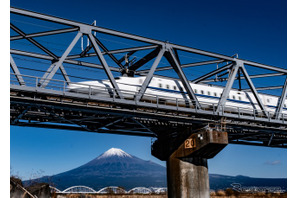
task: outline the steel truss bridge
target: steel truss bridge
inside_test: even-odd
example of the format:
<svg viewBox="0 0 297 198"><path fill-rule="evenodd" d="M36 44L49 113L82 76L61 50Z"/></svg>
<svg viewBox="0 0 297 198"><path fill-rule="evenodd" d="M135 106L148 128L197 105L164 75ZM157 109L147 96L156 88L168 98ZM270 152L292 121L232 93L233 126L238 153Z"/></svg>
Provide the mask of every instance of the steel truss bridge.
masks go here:
<svg viewBox="0 0 297 198"><path fill-rule="evenodd" d="M78 22L21 9L11 7L11 38L10 60L11 76L10 85L11 125L61 129L85 131L90 132L144 136L160 138L170 138L178 136L180 131L186 128L197 129L205 126L228 131L229 143L287 148L287 115L282 113L287 92L286 69L241 59L236 56L228 56L220 54L126 33ZM180 99L168 98L169 103L160 102L157 95L151 96L151 101L142 99L153 76L178 80L182 83L187 99L187 105L180 105ZM261 109L248 112L241 108L231 112L226 105L231 89L251 91ZM199 101L189 82L223 86L223 92L217 104L209 104ZM90 80L108 79L112 86L101 91L108 93L105 97L96 95L90 86L88 93L68 92L67 84ZM128 99L119 88L115 78L122 75L131 77L146 76L144 81L137 92L127 93L133 95L134 100ZM259 93L275 89L280 89L280 98L274 112L269 112L259 97ZM270 86L258 86L265 82L271 82Z"/></svg>

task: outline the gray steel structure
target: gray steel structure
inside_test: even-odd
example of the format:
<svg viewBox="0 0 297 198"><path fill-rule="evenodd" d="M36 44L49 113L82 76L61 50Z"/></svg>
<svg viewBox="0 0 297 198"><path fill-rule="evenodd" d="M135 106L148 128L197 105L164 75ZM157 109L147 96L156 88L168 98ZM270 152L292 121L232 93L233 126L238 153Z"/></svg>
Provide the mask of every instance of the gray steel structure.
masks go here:
<svg viewBox="0 0 297 198"><path fill-rule="evenodd" d="M282 112L287 93L286 80L283 85L257 88L251 79L258 78L267 78L275 76L286 76L288 70L281 68L267 65L220 54L126 33L60 18L17 8L11 7L12 16L23 17L64 26L53 30L28 33L11 22L11 29L18 34L10 37L12 43L21 40L25 40L41 52L40 53L28 48L22 49L10 48L11 83L10 87L11 111L11 125L65 129L104 133L111 133L127 135L135 135L162 138L170 138L178 135L178 131L186 127L196 129L208 125L228 132L229 143L287 148L287 117ZM158 96L153 96L157 100L145 101L142 98L152 78L161 75L155 73L164 71L173 71L178 78L167 76L163 77L180 80L190 100L189 104L181 107L177 98L175 105L164 104L158 101ZM95 95L89 86L89 93L76 93L67 91L67 84L76 82L71 80L72 76L67 68L66 64L76 68L85 69L89 68L101 70L106 75L112 86L104 90L110 94L105 97ZM255 110L249 114L245 113L240 108L235 112L226 111L226 101L235 81L239 83L238 90L242 90L242 81L245 81L261 108L262 112ZM227 81L218 104L211 104L212 108L206 106L199 101L189 83L211 83L218 81ZM137 76L146 76L145 80L137 93L130 93L135 96L133 100L125 98L115 79L114 75ZM45 60L49 62L48 67L42 76L22 74L20 69L24 68L16 64L15 57L26 57L30 60ZM58 55L43 44L38 38L63 35L69 38L70 32L72 40L62 55ZM275 112L268 112L260 99L258 90L282 88L283 90ZM138 42L138 46L123 48L109 49L95 33L128 40L132 42ZM184 71L187 68L208 68L212 64L222 64L223 66L190 80ZM207 57L206 61L184 63L179 53L185 53ZM91 43L80 53L70 54L80 39L86 36ZM249 75L247 67L259 68L266 71L261 74ZM129 57L138 52L142 53L142 57L136 61L131 61ZM169 66L159 67L162 58L168 61ZM98 59L100 63L83 61L93 57ZM63 80L53 78L60 70ZM126 53L120 59L116 55ZM150 68L139 69L151 64ZM27 70L35 70L31 66ZM74 39L71 33L75 33ZM85 78L89 76L79 76Z"/></svg>

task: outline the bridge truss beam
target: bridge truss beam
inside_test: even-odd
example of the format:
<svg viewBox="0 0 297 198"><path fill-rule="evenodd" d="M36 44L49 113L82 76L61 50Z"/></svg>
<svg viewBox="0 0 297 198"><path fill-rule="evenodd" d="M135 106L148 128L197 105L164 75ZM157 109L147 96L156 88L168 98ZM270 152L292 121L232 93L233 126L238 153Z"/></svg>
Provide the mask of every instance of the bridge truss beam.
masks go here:
<svg viewBox="0 0 297 198"><path fill-rule="evenodd" d="M262 87L257 87L251 79L256 78L268 78L272 77L279 78L286 76L287 70L280 68L220 54L126 33L25 10L11 7L11 14L28 17L33 20L39 20L57 25L56 29L27 34L24 27L12 23L10 28L19 35L11 35L12 44L25 40L34 45L27 48L15 47L10 50L12 75L16 78L17 85L11 81L11 97L12 125L65 128L72 130L82 130L92 132L113 133L157 137L174 135L162 131L157 133L155 128L163 125L167 131L169 126L173 128L181 124L199 127L214 123L228 128L231 139L230 143L254 144L284 147L286 120L282 112L286 95L286 83L268 88L282 87L283 91L276 112L278 116L271 117L261 102L258 92ZM159 76L180 81L186 92L187 103L184 107L179 105L178 100L174 101L175 105L159 104L159 100L151 101L144 101L143 97L152 79ZM112 87L107 90L111 93L108 98L98 97L91 90L89 94L71 93L67 92L67 83L77 83L73 78L89 79L89 75L73 73L72 67L83 72L90 68L106 75ZM230 113L223 111L228 96L231 89L244 90L242 79L245 80L266 117L261 117L253 111L249 116L240 112ZM211 105L207 107L198 100L189 82L204 83L222 82L228 81L224 86L223 94L218 105ZM132 100L125 97L119 87L115 77L121 75L132 76L147 76ZM103 115L108 111L100 107L100 116L89 118L85 116L81 118L65 116L65 113L84 111L90 113L89 103L106 106L109 108L108 112L111 116ZM47 39L53 36L61 36L59 42L67 41L66 48L61 55L42 40L45 35ZM23 67L22 62L14 61L18 59L27 58L31 61L49 61L46 72L38 67ZM122 39L138 43L130 47L108 45L102 36L109 36L113 39ZM86 37L92 42L78 54L76 49L78 40ZM251 75L247 72L250 67L262 68L263 73ZM199 57L201 62L185 60L185 54ZM251 130L259 135L247 137L239 135ZM92 119L108 119L101 125L96 125ZM43 71L42 75L25 73L30 70ZM68 108L64 101L75 101L75 105ZM47 105L54 109L63 109L58 115L50 110ZM76 34L75 38L69 44L68 39L70 34ZM245 126L239 123L240 129L236 128L233 124L239 122L247 124ZM167 66L160 67L162 60L167 60ZM191 78L188 69L196 69ZM60 74L65 81L53 78ZM48 116L38 118L40 112ZM136 61L130 61L131 56L135 55ZM85 105L77 110L79 103ZM237 79L240 87L234 86ZM170 76L163 72L172 72ZM92 80L101 80L98 76ZM152 118L155 124L149 124ZM281 141L277 140L281 133ZM179 90L184 92L180 85ZM235 128L237 132L232 135ZM214 65L218 66L214 71ZM45 104L46 110L42 109ZM217 78L211 79L214 75ZM50 100L55 97L55 101ZM223 123L227 120L227 124Z"/></svg>

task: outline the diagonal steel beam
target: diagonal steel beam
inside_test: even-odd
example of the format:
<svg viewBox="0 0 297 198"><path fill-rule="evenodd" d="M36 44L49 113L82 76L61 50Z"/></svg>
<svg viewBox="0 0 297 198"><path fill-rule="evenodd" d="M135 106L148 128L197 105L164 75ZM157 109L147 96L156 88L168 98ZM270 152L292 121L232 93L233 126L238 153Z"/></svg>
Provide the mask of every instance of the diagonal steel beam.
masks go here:
<svg viewBox="0 0 297 198"><path fill-rule="evenodd" d="M261 109L266 117L268 117L268 115L264 106L260 97L259 96L257 91L253 84L253 83L250 78L245 68L243 63L241 62L242 63L240 67L240 69L242 72L254 96L257 101L258 105Z"/></svg>
<svg viewBox="0 0 297 198"><path fill-rule="evenodd" d="M28 37L30 38L26 38L26 34L18 28L12 24L10 24L10 26L14 31L18 33L22 36L24 37L30 42L39 48L46 53L51 56L55 59L58 59L58 57L53 53L45 47L43 46L32 38Z"/></svg>
<svg viewBox="0 0 297 198"><path fill-rule="evenodd" d="M88 45L80 54L79 56L81 57L81 58L86 56L88 52L92 49L92 45ZM69 55L67 58L69 59Z"/></svg>
<svg viewBox="0 0 297 198"><path fill-rule="evenodd" d="M143 83L138 93L136 94L135 101L139 101L143 96L148 86L151 81L151 80L153 77L153 75L157 67L160 62L160 61L164 54L165 50L164 48L161 48L161 51L159 48L159 52L152 66Z"/></svg>
<svg viewBox="0 0 297 198"><path fill-rule="evenodd" d="M200 77L193 80L192 79L192 83L198 83L212 76L217 74L230 68L231 66L232 68L233 63L229 63L231 64L228 64L218 69L212 71Z"/></svg>
<svg viewBox="0 0 297 198"><path fill-rule="evenodd" d="M103 129L101 130L106 130L107 129L108 130L110 129L106 127L108 127L113 125L119 122L124 121L125 118L126 120L125 116L124 118L116 119L116 120L109 123L99 128L100 130ZM105 129L103 128L107 128Z"/></svg>
<svg viewBox="0 0 297 198"><path fill-rule="evenodd" d="M79 32L78 33L68 47L62 56L59 60L59 61L52 64L42 78L39 84L41 85L39 86L43 88L46 87L49 82L52 78L58 69L59 68L60 68L63 62L71 51L83 33Z"/></svg>
<svg viewBox="0 0 297 198"><path fill-rule="evenodd" d="M275 110L276 119L278 119L282 116L280 116L282 112L284 104L287 94L287 79L286 79L284 84L281 96L279 99L276 111Z"/></svg>
<svg viewBox="0 0 297 198"><path fill-rule="evenodd" d="M271 137L268 143L268 146L270 146L274 136L274 133L272 133Z"/></svg>
<svg viewBox="0 0 297 198"><path fill-rule="evenodd" d="M78 30L80 29L76 27L74 28L67 28L56 30L47 31L35 33L24 35L26 36L12 36L10 37L10 41L11 41L27 38L31 38L43 36L54 35L64 33L73 32Z"/></svg>
<svg viewBox="0 0 297 198"><path fill-rule="evenodd" d="M71 82L69 76L68 76L64 67L62 63L60 66L60 70L62 75L68 85L70 82Z"/></svg>
<svg viewBox="0 0 297 198"><path fill-rule="evenodd" d="M98 44L109 57L120 67L123 69L124 67L113 54L109 53L109 50L103 45L104 44L100 42L98 38L94 36L95 39L97 44Z"/></svg>
<svg viewBox="0 0 297 198"><path fill-rule="evenodd" d="M25 85L25 83L22 76L21 75L21 74L16 64L15 64L14 60L10 54L10 64L11 68L13 71L20 85Z"/></svg>
<svg viewBox="0 0 297 198"><path fill-rule="evenodd" d="M225 88L224 88L221 96L217 106L216 113L218 113L220 112L221 108L224 108L226 102L229 95L230 91L231 90L236 76L240 66L237 61L233 66L230 72L228 80L226 85ZM222 110L223 112L223 109Z"/></svg>
<svg viewBox="0 0 297 198"><path fill-rule="evenodd" d="M12 124L16 124L27 112L31 107L29 105L27 108L22 111L23 112L19 114L12 122Z"/></svg>
<svg viewBox="0 0 297 198"><path fill-rule="evenodd" d="M115 91L119 97L119 98L123 99L124 98L117 84L109 67L100 50L93 35L90 33L88 33L88 36L98 57L100 61L103 66L103 68L112 85L115 90Z"/></svg>
<svg viewBox="0 0 297 198"><path fill-rule="evenodd" d="M159 49L157 48L151 52L138 61L136 63L129 67L129 70L135 71L142 66L157 56L159 52Z"/></svg>
<svg viewBox="0 0 297 198"><path fill-rule="evenodd" d="M174 54L180 66L181 64L182 66L180 59L176 48L173 48Z"/></svg>
<svg viewBox="0 0 297 198"><path fill-rule="evenodd" d="M190 67L199 66L205 65L209 64L220 63L224 62L224 60L216 59L217 60L206 61L193 63L185 64L181 65L182 68ZM169 66L165 67L161 67L156 69L156 71L160 71L169 70L173 69L172 66ZM141 74L149 72L149 70L139 70L141 71L137 71L136 74Z"/></svg>
<svg viewBox="0 0 297 198"><path fill-rule="evenodd" d="M193 90L189 83L189 82L184 73L173 52L173 50L170 46L168 50L165 54L165 56L168 61L172 66L175 71L178 75L183 85L183 86L186 90L193 104L196 108L201 109L201 106L196 96L195 95Z"/></svg>
<svg viewBox="0 0 297 198"><path fill-rule="evenodd" d="M243 90L242 89L241 78L241 74L239 69L238 71L238 78L237 76L239 87L239 91Z"/></svg>
<svg viewBox="0 0 297 198"><path fill-rule="evenodd" d="M137 120L133 118L129 118L139 125L148 131L154 134L157 134L154 132L143 124Z"/></svg>

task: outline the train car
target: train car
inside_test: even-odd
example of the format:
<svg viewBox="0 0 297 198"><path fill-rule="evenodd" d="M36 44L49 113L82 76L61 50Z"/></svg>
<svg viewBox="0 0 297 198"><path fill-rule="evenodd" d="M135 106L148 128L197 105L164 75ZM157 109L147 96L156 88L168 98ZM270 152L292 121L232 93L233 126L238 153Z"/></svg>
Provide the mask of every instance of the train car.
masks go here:
<svg viewBox="0 0 297 198"><path fill-rule="evenodd" d="M181 81L168 78L153 77L146 90L141 100L153 102L157 102L160 104L186 106L191 104L189 96L186 93L186 91L181 82ZM227 99L224 110L232 112L238 112L239 109L241 113L253 114L256 109L258 114L262 112L252 92L246 91L239 91L232 88ZM220 98L224 88L219 86L207 84L194 84L190 83L195 95L203 108L212 108L216 107ZM111 96L113 95L112 86L109 80L104 80L100 81L88 81L77 83L72 83L67 87L69 92L77 92L86 94L91 93L92 95ZM145 77L117 77L115 79L123 95L127 99L134 99L136 93L140 90L141 86L145 79ZM266 107L266 110L273 114L277 107L279 97L267 94L258 94L263 103ZM287 115L287 101L285 100L282 114Z"/></svg>

